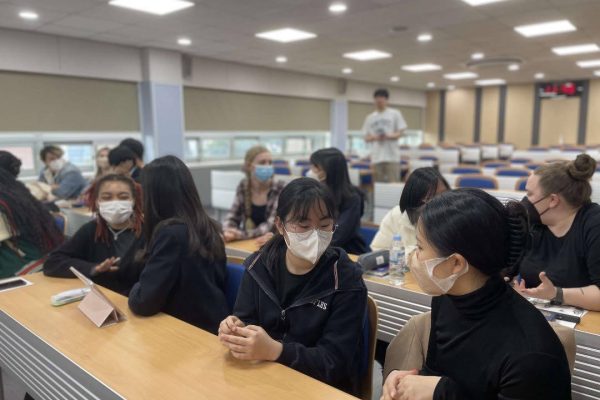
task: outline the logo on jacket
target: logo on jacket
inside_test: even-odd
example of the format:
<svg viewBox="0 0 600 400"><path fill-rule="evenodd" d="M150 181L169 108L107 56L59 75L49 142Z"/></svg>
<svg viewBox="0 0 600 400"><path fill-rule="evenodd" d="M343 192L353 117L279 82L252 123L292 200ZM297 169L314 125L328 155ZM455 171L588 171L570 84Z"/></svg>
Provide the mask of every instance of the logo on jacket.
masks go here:
<svg viewBox="0 0 600 400"><path fill-rule="evenodd" d="M319 308L323 310L327 310L327 303L321 300L314 300L312 304Z"/></svg>

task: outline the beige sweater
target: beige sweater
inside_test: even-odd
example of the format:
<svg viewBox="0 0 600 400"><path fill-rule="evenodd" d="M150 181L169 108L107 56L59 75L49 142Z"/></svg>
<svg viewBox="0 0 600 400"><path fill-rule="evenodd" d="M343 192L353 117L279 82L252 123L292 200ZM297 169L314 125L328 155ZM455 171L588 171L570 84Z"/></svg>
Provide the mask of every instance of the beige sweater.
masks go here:
<svg viewBox="0 0 600 400"><path fill-rule="evenodd" d="M395 206L386 214L381 223L379 229L370 246L373 251L382 250L389 250L391 246L394 234L398 233L401 235L407 257L416 247L416 228L411 224L406 212L402 213L399 206Z"/></svg>

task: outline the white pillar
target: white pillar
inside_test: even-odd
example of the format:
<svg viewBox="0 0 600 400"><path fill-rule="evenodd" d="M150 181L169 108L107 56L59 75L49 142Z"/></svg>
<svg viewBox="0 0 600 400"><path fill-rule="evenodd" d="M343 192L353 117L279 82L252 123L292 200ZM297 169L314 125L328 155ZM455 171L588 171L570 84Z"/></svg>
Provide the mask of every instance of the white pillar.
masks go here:
<svg viewBox="0 0 600 400"><path fill-rule="evenodd" d="M335 99L331 101L330 110L330 122L331 142L332 146L337 148L345 154L347 150L348 134L348 101L345 99Z"/></svg>

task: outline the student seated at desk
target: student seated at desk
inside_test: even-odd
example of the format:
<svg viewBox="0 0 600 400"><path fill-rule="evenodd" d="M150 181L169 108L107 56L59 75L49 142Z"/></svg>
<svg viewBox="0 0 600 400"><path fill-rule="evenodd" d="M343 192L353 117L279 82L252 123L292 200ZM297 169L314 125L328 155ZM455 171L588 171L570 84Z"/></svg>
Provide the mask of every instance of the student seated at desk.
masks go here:
<svg viewBox="0 0 600 400"><path fill-rule="evenodd" d="M55 199L73 199L80 195L81 193L88 184L78 167L63 158L64 153L62 149L55 146L50 145L44 147L40 152L40 157L46 166L41 172L39 178L40 182L50 185L51 191L47 195L46 200L52 201Z"/></svg>
<svg viewBox="0 0 600 400"><path fill-rule="evenodd" d="M72 266L98 284L125 295L128 294L133 284L137 282L141 271L134 262L136 252L142 249L145 243L142 234L142 222L143 224L141 189L131 178L114 174L110 174L99 178L95 183L90 194L90 203L91 211L98 214L96 219L85 224L66 242L49 256L44 266L44 274L48 276L71 278L75 277L69 269Z"/></svg>
<svg viewBox="0 0 600 400"><path fill-rule="evenodd" d="M141 173L144 166L143 155L144 157L144 147L141 141L131 138L127 138L120 142L119 146L125 147L132 151L135 155L135 168L131 171L131 176L137 183L141 182Z"/></svg>
<svg viewBox="0 0 600 400"><path fill-rule="evenodd" d="M181 160L173 156L166 156L157 159L145 166L143 173L144 213L145 221L144 232L147 239L147 246L142 258L145 265L138 281L133 287L129 296L129 306L134 313L145 316L157 314L161 311L216 334L220 321L228 315L228 308L225 294L226 272L226 258L224 244L220 234L218 224L207 215L202 205L190 171Z"/></svg>
<svg viewBox="0 0 600 400"><path fill-rule="evenodd" d="M24 185L16 179L20 169L20 161L10 153L0 152L1 163L0 168L0 279L33 272L39 271L42 267L46 254L62 243L63 235L57 227L53 217L39 201L35 199Z"/></svg>
<svg viewBox="0 0 600 400"><path fill-rule="evenodd" d="M420 211L425 204L435 196L445 191L450 190L450 187L438 170L432 167L425 167L416 169L410 174L402 191L398 206L396 206L386 214L381 223L378 231L371 244L372 251L381 250L390 250L394 234L400 234L405 248L405 252L408 260L411 252L416 249L416 232L415 228L417 223Z"/></svg>
<svg viewBox="0 0 600 400"><path fill-rule="evenodd" d="M111 149L108 155L109 164L114 173L131 177L137 183L141 183L141 175L136 165L136 155L129 148L122 146ZM137 174L134 176L137 171Z"/></svg>
<svg viewBox="0 0 600 400"><path fill-rule="evenodd" d="M524 253L528 232L525 208L516 201L505 206L492 196L478 189L459 189L439 194L423 208L417 227L418 250L411 271L423 291L432 296L431 325L426 360L421 370L404 371L394 370L386 377L383 392L385 400L398 399L468 400L503 399L562 400L571 398L570 373L564 348L550 325L538 310L504 281L501 272L517 263Z"/></svg>
<svg viewBox="0 0 600 400"><path fill-rule="evenodd" d="M299 178L288 184L281 193L277 211L276 226L278 233L258 252L246 259L247 270L244 274L232 316L224 320L219 327L219 338L237 359L276 361L352 394L357 394L358 376L359 345L366 306L366 291L360 268L350 260L344 250L330 246L335 226L335 204L330 192L313 179Z"/></svg>
<svg viewBox="0 0 600 400"><path fill-rule="evenodd" d="M285 185L283 181L276 181L273 177L272 157L270 152L265 146L254 146L246 152L243 170L246 174L246 178L239 183L232 207L226 217L223 227L225 242L247 239L256 238L259 245L266 243L273 235L274 221L279 195Z"/></svg>
<svg viewBox="0 0 600 400"><path fill-rule="evenodd" d="M110 164L108 159L108 155L110 151L110 147L103 147L97 151L95 158L96 165L96 169L95 180L103 176L108 174L110 170Z"/></svg>
<svg viewBox="0 0 600 400"><path fill-rule="evenodd" d="M362 254L371 251L360 234L361 218L364 212L364 194L357 188L352 185L349 177L347 161L344 154L336 148L325 148L312 153L310 159L311 167L307 175L325 184L332 192L334 199L334 205L338 216L336 220L337 228L333 236L332 245L343 248L348 254Z"/></svg>
<svg viewBox="0 0 600 400"><path fill-rule="evenodd" d="M524 295L553 301L555 303L576 306L589 310L600 311L600 205L591 202L592 189L589 181L595 172L597 162L587 154L580 154L574 161L546 164L535 170L526 183L527 196L522 200L527 206L532 226L533 237L531 249L513 274L519 273L522 279L514 286Z"/></svg>

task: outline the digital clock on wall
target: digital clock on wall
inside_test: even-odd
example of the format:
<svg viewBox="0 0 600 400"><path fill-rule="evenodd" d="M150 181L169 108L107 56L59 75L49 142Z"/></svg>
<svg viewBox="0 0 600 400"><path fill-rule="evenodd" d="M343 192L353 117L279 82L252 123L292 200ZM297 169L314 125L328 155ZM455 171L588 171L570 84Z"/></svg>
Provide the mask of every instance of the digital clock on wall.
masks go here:
<svg viewBox="0 0 600 400"><path fill-rule="evenodd" d="M567 97L580 96L583 91L583 81L564 81L562 82L550 82L542 83L538 85L538 96L541 98L563 98Z"/></svg>

